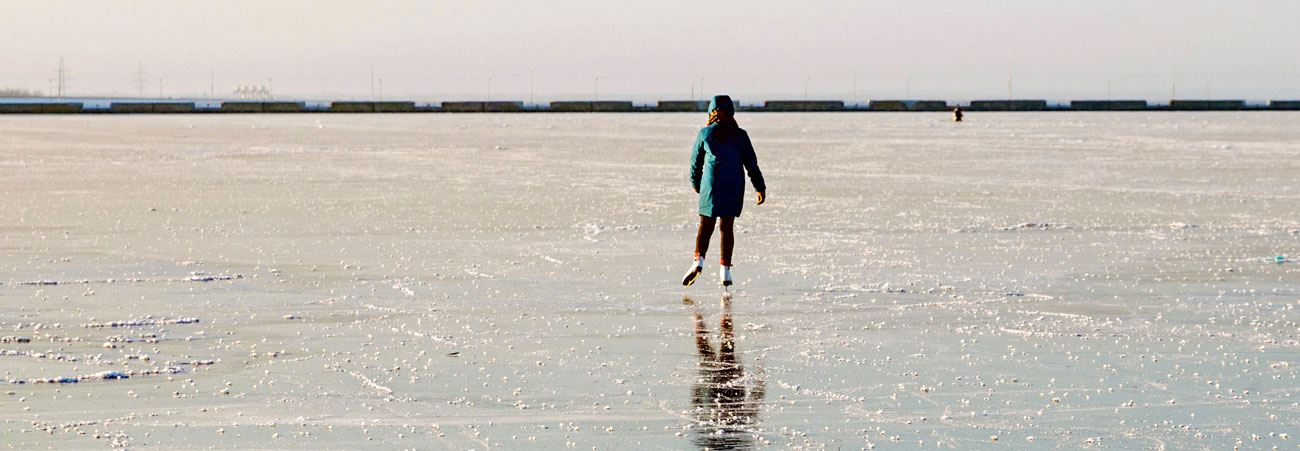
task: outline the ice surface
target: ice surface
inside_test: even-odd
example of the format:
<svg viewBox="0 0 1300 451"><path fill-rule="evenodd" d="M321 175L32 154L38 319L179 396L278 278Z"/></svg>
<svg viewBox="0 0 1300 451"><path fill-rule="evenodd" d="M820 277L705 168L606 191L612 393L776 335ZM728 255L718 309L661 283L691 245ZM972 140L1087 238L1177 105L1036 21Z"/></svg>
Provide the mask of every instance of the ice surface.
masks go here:
<svg viewBox="0 0 1300 451"><path fill-rule="evenodd" d="M710 277L683 291L676 281L691 261L696 203L687 180L688 149L705 117L691 114L3 116L0 124L0 382L0 445L18 449L107 447L388 449L591 448L601 449L766 448L836 449L937 447L1292 448L1300 417L1300 312L1300 115L1293 113L1060 113L970 114L956 125L943 114L742 114L770 187L768 204L748 207L737 223L736 284L728 301Z"/></svg>

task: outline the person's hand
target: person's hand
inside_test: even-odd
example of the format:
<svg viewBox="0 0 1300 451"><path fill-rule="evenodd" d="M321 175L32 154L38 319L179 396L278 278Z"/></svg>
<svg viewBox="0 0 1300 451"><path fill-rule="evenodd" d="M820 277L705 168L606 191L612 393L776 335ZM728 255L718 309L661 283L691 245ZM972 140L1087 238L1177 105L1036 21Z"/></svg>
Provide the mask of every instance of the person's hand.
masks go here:
<svg viewBox="0 0 1300 451"><path fill-rule="evenodd" d="M694 188L694 192L697 194L701 193L699 192L701 191L697 188Z"/></svg>
<svg viewBox="0 0 1300 451"><path fill-rule="evenodd" d="M756 191L757 197L757 201L756 205L761 205L765 202L766 198L765 193L761 191Z"/></svg>

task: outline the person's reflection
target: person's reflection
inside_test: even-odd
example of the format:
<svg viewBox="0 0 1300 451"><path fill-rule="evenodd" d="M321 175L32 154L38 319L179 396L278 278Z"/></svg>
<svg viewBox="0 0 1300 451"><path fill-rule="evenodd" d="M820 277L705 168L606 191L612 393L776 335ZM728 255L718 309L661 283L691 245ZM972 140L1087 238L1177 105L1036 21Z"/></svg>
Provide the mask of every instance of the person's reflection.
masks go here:
<svg viewBox="0 0 1300 451"><path fill-rule="evenodd" d="M704 319L698 308L693 314L695 339L700 358L698 378L692 388L692 441L702 449L719 450L738 450L755 448L758 415L765 392L765 386L761 374L746 374L745 368L737 357L729 295L724 295L721 302L722 316L717 350L712 346ZM688 305L695 305L688 296L682 301Z"/></svg>

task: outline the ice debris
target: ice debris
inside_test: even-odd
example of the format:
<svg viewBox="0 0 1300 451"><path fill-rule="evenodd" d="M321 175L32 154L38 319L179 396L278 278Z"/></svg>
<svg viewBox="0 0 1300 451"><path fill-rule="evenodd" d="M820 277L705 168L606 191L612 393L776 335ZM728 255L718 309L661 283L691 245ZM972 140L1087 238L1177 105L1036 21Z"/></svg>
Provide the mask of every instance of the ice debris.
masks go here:
<svg viewBox="0 0 1300 451"><path fill-rule="evenodd" d="M1067 226L1063 226L1059 224L1028 222L1001 228L1002 231L1010 231L1030 229L1040 229L1071 228Z"/></svg>
<svg viewBox="0 0 1300 451"><path fill-rule="evenodd" d="M192 317L184 317L182 318L174 318L170 319L166 318L154 319L148 318L144 319L81 324L83 328L106 328L135 327L165 325L188 324L200 323L200 319Z"/></svg>
<svg viewBox="0 0 1300 451"><path fill-rule="evenodd" d="M105 371L101 372L77 377L63 377L41 378L26 380L11 380L10 383L17 384L62 384L77 383L83 381L101 381L121 379L126 379L130 377L129 375L118 371Z"/></svg>

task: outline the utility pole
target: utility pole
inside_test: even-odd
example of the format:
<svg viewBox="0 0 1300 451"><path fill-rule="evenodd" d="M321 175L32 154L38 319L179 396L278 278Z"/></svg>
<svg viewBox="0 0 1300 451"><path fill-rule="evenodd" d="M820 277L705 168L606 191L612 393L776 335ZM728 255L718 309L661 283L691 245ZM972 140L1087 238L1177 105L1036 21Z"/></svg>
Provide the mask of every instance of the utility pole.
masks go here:
<svg viewBox="0 0 1300 451"><path fill-rule="evenodd" d="M58 86L57 84L58 96L61 98L65 96L66 92L66 81L68 81L66 74L67 71L65 65L63 57L60 57L58 68Z"/></svg>
<svg viewBox="0 0 1300 451"><path fill-rule="evenodd" d="M530 71L530 85L529 104L534 104L534 76L533 71Z"/></svg>
<svg viewBox="0 0 1300 451"><path fill-rule="evenodd" d="M370 78L370 84L371 92L370 99L373 103L375 100L375 74L373 61L371 65Z"/></svg>
<svg viewBox="0 0 1300 451"><path fill-rule="evenodd" d="M136 79L138 87L138 97L144 97L145 73L144 73L142 60L138 60L138 66L136 75Z"/></svg>
<svg viewBox="0 0 1300 451"><path fill-rule="evenodd" d="M599 78L595 76L594 82L593 101L597 101L598 99L599 85Z"/></svg>
<svg viewBox="0 0 1300 451"><path fill-rule="evenodd" d="M210 75L210 99L215 99L215 70L211 70Z"/></svg>
<svg viewBox="0 0 1300 451"><path fill-rule="evenodd" d="M491 102L492 81L492 77L487 77L487 101Z"/></svg>
<svg viewBox="0 0 1300 451"><path fill-rule="evenodd" d="M1013 76L1009 74L1008 79L1008 100L1012 100L1014 96L1013 95Z"/></svg>
<svg viewBox="0 0 1300 451"><path fill-rule="evenodd" d="M1176 99L1176 80L1177 74L1175 69L1173 75L1171 79L1171 97L1170 95L1171 100Z"/></svg>

